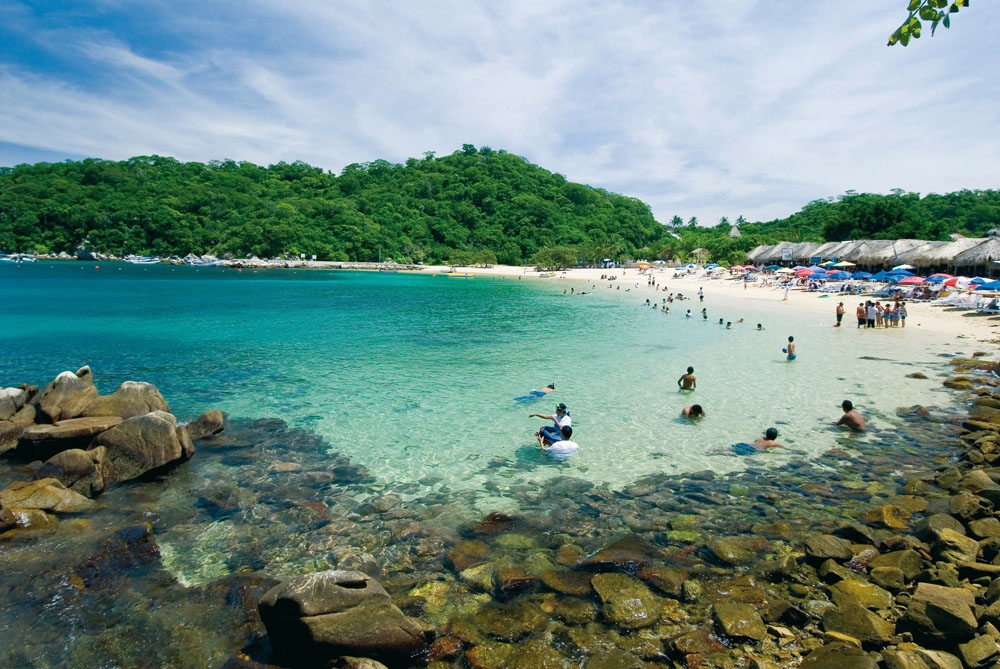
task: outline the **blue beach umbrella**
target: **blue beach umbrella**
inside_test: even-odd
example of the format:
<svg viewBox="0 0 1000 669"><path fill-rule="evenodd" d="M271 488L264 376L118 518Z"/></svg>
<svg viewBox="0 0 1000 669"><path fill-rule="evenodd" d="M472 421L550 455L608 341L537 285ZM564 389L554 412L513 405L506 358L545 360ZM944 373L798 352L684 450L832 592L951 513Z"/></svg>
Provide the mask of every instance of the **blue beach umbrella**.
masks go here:
<svg viewBox="0 0 1000 669"><path fill-rule="evenodd" d="M807 267L801 265L797 265L793 267L792 266L792 270L796 271L804 269L811 269Z"/></svg>
<svg viewBox="0 0 1000 669"><path fill-rule="evenodd" d="M826 278L833 280L843 280L852 278L852 274L844 271L840 271L832 274L828 274Z"/></svg>
<svg viewBox="0 0 1000 669"><path fill-rule="evenodd" d="M831 277L824 272L817 272L812 274L807 277L810 280L825 280Z"/></svg>
<svg viewBox="0 0 1000 669"><path fill-rule="evenodd" d="M914 273L907 270L901 269L896 269L886 272L891 275L896 275L902 277L910 276L914 276Z"/></svg>
<svg viewBox="0 0 1000 669"><path fill-rule="evenodd" d="M926 281L932 283L942 283L951 277L947 275L933 275L926 278Z"/></svg>
<svg viewBox="0 0 1000 669"><path fill-rule="evenodd" d="M970 285L978 286L983 284L988 283L988 280L981 277L976 277L970 280Z"/></svg>
<svg viewBox="0 0 1000 669"><path fill-rule="evenodd" d="M822 267L817 265L813 265L805 269L808 269L814 272L824 272L824 273L828 270L824 267Z"/></svg>
<svg viewBox="0 0 1000 669"><path fill-rule="evenodd" d="M707 265L706 264L705 269L710 269L717 268L719 265L716 263L711 263Z"/></svg>
<svg viewBox="0 0 1000 669"><path fill-rule="evenodd" d="M773 271L781 268L781 266L777 265L770 265L763 268L766 270Z"/></svg>
<svg viewBox="0 0 1000 669"><path fill-rule="evenodd" d="M853 279L869 279L873 278L873 274L866 272L858 272L853 275Z"/></svg>
<svg viewBox="0 0 1000 669"><path fill-rule="evenodd" d="M977 291L984 290L1000 290L1000 281L992 281L987 283L979 284L976 289Z"/></svg>

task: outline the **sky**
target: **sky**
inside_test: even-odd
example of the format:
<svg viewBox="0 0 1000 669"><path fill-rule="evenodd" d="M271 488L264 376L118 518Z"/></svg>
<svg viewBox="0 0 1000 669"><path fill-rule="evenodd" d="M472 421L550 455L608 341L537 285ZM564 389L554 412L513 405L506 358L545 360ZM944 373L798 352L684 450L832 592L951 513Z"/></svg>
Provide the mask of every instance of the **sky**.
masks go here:
<svg viewBox="0 0 1000 669"><path fill-rule="evenodd" d="M0 0L0 166L90 157L115 160L154 154L201 162L230 159L263 165L300 160L338 173L347 164L453 153L466 143L506 150L568 179L643 199L662 223L675 215L713 225L722 217L767 220L789 215L810 201L851 191L884 193L896 188L925 193L1000 187L1000 82L994 36L1000 32L1000 10L978 2L953 17L951 29L888 49L887 37L905 17L906 0L766 0L592 2L585 0L362 2L223 0L108 0L63 2Z"/></svg>

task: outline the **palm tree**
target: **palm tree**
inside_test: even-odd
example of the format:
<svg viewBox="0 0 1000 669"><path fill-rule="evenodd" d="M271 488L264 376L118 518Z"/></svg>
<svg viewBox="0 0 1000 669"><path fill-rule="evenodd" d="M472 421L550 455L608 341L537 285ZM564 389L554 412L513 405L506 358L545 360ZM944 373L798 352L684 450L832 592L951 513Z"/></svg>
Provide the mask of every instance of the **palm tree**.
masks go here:
<svg viewBox="0 0 1000 669"><path fill-rule="evenodd" d="M687 226L688 225L689 227L693 227L697 226L698 222L697 217L693 216L689 219Z"/></svg>

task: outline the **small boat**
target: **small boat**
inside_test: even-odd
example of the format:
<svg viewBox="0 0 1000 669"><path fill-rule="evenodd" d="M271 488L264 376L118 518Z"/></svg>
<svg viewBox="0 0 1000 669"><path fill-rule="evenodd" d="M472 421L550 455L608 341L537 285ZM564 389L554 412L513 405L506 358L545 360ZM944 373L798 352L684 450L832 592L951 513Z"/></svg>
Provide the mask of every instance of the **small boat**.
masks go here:
<svg viewBox="0 0 1000 669"><path fill-rule="evenodd" d="M558 273L554 272L544 272L539 274L539 278L553 278L558 276Z"/></svg>
<svg viewBox="0 0 1000 669"><path fill-rule="evenodd" d="M468 273L450 272L444 275L450 278L473 278L475 274Z"/></svg>
<svg viewBox="0 0 1000 669"><path fill-rule="evenodd" d="M392 269L380 269L377 271L384 273L398 273L398 270Z"/></svg>
<svg viewBox="0 0 1000 669"><path fill-rule="evenodd" d="M156 264L160 263L160 257L155 257L141 256L129 255L131 256L126 256L125 260L132 264Z"/></svg>

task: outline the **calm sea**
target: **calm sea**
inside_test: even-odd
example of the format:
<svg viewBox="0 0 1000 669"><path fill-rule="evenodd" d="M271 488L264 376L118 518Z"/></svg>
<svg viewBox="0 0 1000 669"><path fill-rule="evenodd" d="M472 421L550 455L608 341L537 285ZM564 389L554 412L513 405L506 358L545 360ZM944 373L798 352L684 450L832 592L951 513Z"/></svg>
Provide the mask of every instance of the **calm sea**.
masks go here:
<svg viewBox="0 0 1000 669"><path fill-rule="evenodd" d="M712 449L755 438L770 425L778 426L782 441L809 458L835 446L864 446L830 427L848 397L883 430L892 430L896 406L947 402L938 382L906 378L912 371L941 374L940 353L961 350L912 326L904 331L869 332L829 327L832 321L774 304L727 303L714 297L708 281L706 302L675 302L669 315L642 306L645 299L663 300L644 283L627 291L556 280L476 277L468 280L423 275L307 270L246 270L72 262L0 266L0 384L44 383L63 370L90 364L101 393L110 393L124 380L145 380L157 385L182 421L218 408L235 417L277 417L323 436L330 450L345 454L385 483L420 481L474 493L480 509L503 507L507 490L521 481L567 474L617 486L650 472L728 471L745 467L745 459L710 454ZM582 451L566 462L553 462L539 455L532 433L545 422L527 414L552 412L557 401L568 404ZM675 381L689 364L695 367L698 391L679 394ZM708 415L697 425L678 418L682 407L697 401ZM553 381L557 391L544 399L516 402L512 399ZM800 358L789 364L780 351L789 334L796 336ZM790 454L771 454L753 461L779 463ZM487 466L502 461L524 465L513 470ZM730 331L717 324L720 317L735 324ZM587 295L563 295L570 286ZM694 283L677 287L694 293ZM697 314L707 307L708 322Z"/></svg>

